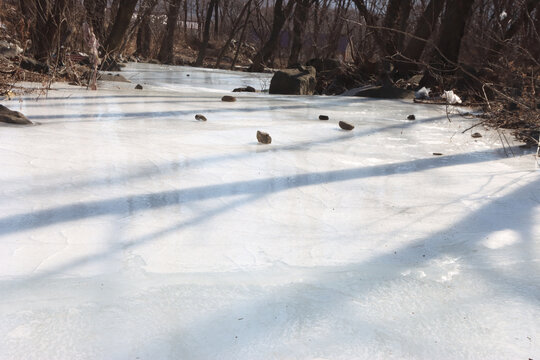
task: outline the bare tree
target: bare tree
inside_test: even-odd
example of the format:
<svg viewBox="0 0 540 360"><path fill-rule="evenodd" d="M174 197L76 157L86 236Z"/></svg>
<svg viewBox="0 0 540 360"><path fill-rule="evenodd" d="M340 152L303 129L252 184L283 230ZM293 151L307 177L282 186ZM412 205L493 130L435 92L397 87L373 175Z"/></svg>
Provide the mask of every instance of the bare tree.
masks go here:
<svg viewBox="0 0 540 360"><path fill-rule="evenodd" d="M502 38L494 44L492 49L492 53L496 55L503 47L506 42L514 37L525 24L527 23L531 13L538 7L537 11L540 11L540 0L527 0L521 7L518 16L504 32ZM540 16L537 12L537 18L540 18Z"/></svg>
<svg viewBox="0 0 540 360"><path fill-rule="evenodd" d="M141 39L150 42L151 33L150 28L150 17L154 9L158 2L158 0L142 0L138 8L137 15L134 21L131 22L129 27L122 41L120 48L120 52L123 52L131 41L136 32L138 37L138 30L144 22L147 26L142 27L148 32L140 35L144 35ZM150 44L148 44L148 49L149 51Z"/></svg>
<svg viewBox="0 0 540 360"><path fill-rule="evenodd" d="M259 72L263 71L265 65L274 53L278 43L281 30L291 12L295 2L290 0L287 5L283 8L283 0L276 0L274 6L272 28L269 39L259 51L254 58L253 63L249 68L248 71L253 72Z"/></svg>
<svg viewBox="0 0 540 360"><path fill-rule="evenodd" d="M395 40L394 47L394 51L403 51L405 47L405 35L404 35L407 30L410 15L412 8L412 4L413 6L412 0L403 0L400 4L399 15L398 20L396 24L396 28L400 31L395 33L394 42Z"/></svg>
<svg viewBox="0 0 540 360"><path fill-rule="evenodd" d="M319 0L296 0L296 4L294 12L293 21L293 30L291 50L290 55L288 61L288 66L298 63L301 50L302 50L304 29L306 28L306 23L308 18L310 7Z"/></svg>
<svg viewBox="0 0 540 360"><path fill-rule="evenodd" d="M401 3L404 2L408 2L409 0L402 1L400 0L389 0L386 10L386 12L383 23L383 27L390 29L395 29L398 21L400 11ZM384 41L384 48L387 55L393 55L396 51L396 46L395 41L396 33L389 31L384 34L385 43Z"/></svg>
<svg viewBox="0 0 540 360"><path fill-rule="evenodd" d="M384 44L386 43L378 28L377 17L369 11L364 1L362 0L353 0L361 16L363 17L366 24L371 30L371 34L373 35L375 42L379 49L384 53L385 49Z"/></svg>
<svg viewBox="0 0 540 360"><path fill-rule="evenodd" d="M183 10L184 16L184 36L188 35L187 34L188 22L188 1L186 0L184 2Z"/></svg>
<svg viewBox="0 0 540 360"><path fill-rule="evenodd" d="M214 6L214 17L215 21L214 28L214 36L216 39L219 35L219 25L220 21L219 10L219 0L216 0Z"/></svg>
<svg viewBox="0 0 540 360"><path fill-rule="evenodd" d="M195 61L195 66L202 66L206 53L206 51L210 37L210 30L212 15L215 8L218 0L210 0L208 7L204 28L203 39L196 62Z"/></svg>
<svg viewBox="0 0 540 360"><path fill-rule="evenodd" d="M105 42L104 47L107 54L113 53L119 50L126 32L128 28L134 12L138 0L121 0L116 15L114 22L111 27L109 34Z"/></svg>
<svg viewBox="0 0 540 360"><path fill-rule="evenodd" d="M368 25L372 26L376 25L376 18L368 9L366 5L363 0L353 0L357 8L361 15L365 20Z"/></svg>
<svg viewBox="0 0 540 360"><path fill-rule="evenodd" d="M247 18L249 18L249 13L248 9L250 8L252 0L248 0L241 10L240 14L237 18L233 24L231 29L230 34L225 44L219 54L216 61L215 68L218 68L222 59L224 55L228 49L232 40L238 29L241 21L243 18L245 13L247 12Z"/></svg>
<svg viewBox="0 0 540 360"><path fill-rule="evenodd" d="M325 49L324 58L331 58L335 57L338 50L339 42L341 37L344 24L343 19L347 12L349 8L350 4L350 0L338 0L332 10L334 19L331 26L328 31L329 35Z"/></svg>
<svg viewBox="0 0 540 360"><path fill-rule="evenodd" d="M144 18L138 28L136 44L136 54L137 54L147 59L150 55L151 31L150 24L150 18Z"/></svg>
<svg viewBox="0 0 540 360"><path fill-rule="evenodd" d="M462 39L465 31L465 26L469 18L474 0L457 0L453 1L447 1L444 17L443 16L438 44L438 48L440 52L436 54L434 60L442 62L443 66L451 68L458 62Z"/></svg>
<svg viewBox="0 0 540 360"><path fill-rule="evenodd" d="M405 75L413 70L418 68L417 63L419 62L427 43L437 24L445 2L444 0L430 0L422 14L419 18L415 27L414 36L411 37L403 53L404 61L398 63L398 67L401 74Z"/></svg>
<svg viewBox="0 0 540 360"><path fill-rule="evenodd" d="M107 5L107 0L84 0L84 6L86 10L87 16L90 24L94 30L94 33L99 43L103 44L105 40L105 30L106 26L105 19L105 12Z"/></svg>
<svg viewBox="0 0 540 360"><path fill-rule="evenodd" d="M183 0L170 0L169 3L167 15L167 24L165 32L159 53L158 58L161 62L166 63L173 63L174 58L173 49L175 35L181 2Z"/></svg>
<svg viewBox="0 0 540 360"><path fill-rule="evenodd" d="M36 58L41 61L47 61L59 39L61 31L66 28L67 23L65 22L67 9L69 4L68 0L57 0L53 1L45 0L36 0L33 5L28 2L24 5L26 10L35 16L35 21L31 32L33 51Z"/></svg>
<svg viewBox="0 0 540 360"><path fill-rule="evenodd" d="M430 0L430 1L422 14L418 20L415 30L414 35L410 40L404 52L406 59L411 59L414 61L419 61L427 42L434 30L444 5L445 0Z"/></svg>
<svg viewBox="0 0 540 360"><path fill-rule="evenodd" d="M252 6L248 6L248 8L244 23L242 26L242 28L236 52L231 64L231 70L233 70L235 66L238 59L239 54L244 42L246 34L246 31L248 27L251 14L252 10Z"/></svg>

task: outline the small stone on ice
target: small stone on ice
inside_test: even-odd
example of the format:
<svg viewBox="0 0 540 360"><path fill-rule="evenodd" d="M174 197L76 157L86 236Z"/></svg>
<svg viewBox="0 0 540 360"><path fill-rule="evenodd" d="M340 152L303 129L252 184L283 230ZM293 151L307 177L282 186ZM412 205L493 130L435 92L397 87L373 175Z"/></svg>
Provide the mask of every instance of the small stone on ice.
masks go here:
<svg viewBox="0 0 540 360"><path fill-rule="evenodd" d="M266 144L270 144L272 140L271 136L267 133L259 131L257 131L257 135L256 136L259 143Z"/></svg>
<svg viewBox="0 0 540 360"><path fill-rule="evenodd" d="M319 120L329 120L329 117L326 115L319 115Z"/></svg>
<svg viewBox="0 0 540 360"><path fill-rule="evenodd" d="M340 121L339 124L340 128L344 129L345 130L353 130L354 128L354 126L346 122L342 121Z"/></svg>
<svg viewBox="0 0 540 360"><path fill-rule="evenodd" d="M433 155L435 156L439 156L444 155L442 153L434 152Z"/></svg>
<svg viewBox="0 0 540 360"><path fill-rule="evenodd" d="M138 83L135 87L135 89L142 90L143 88L143 86L139 84Z"/></svg>
<svg viewBox="0 0 540 360"><path fill-rule="evenodd" d="M407 119L410 120L415 120L415 118L416 120L415 115L412 114L408 116Z"/></svg>
<svg viewBox="0 0 540 360"><path fill-rule="evenodd" d="M475 134L474 132L471 136L474 138L479 138L483 136L479 133L477 131Z"/></svg>
<svg viewBox="0 0 540 360"><path fill-rule="evenodd" d="M207 121L207 119L204 115L198 114L196 114L195 117L196 120L203 121Z"/></svg>
<svg viewBox="0 0 540 360"><path fill-rule="evenodd" d="M236 100L236 98L235 97L226 95L227 96L223 96L221 100L225 102L235 102Z"/></svg>
<svg viewBox="0 0 540 360"><path fill-rule="evenodd" d="M243 88L236 88L232 91L235 92L256 92L256 89L250 86L247 86Z"/></svg>

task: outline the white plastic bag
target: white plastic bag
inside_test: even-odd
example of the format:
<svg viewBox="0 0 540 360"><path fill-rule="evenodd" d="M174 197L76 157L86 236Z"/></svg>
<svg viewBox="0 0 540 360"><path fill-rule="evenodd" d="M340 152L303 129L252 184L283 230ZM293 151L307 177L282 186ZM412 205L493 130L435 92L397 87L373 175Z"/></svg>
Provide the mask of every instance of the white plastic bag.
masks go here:
<svg viewBox="0 0 540 360"><path fill-rule="evenodd" d="M462 102L462 101L459 96L455 94L452 90L448 91L444 91L443 95L440 97L446 99L448 104L461 104Z"/></svg>
<svg viewBox="0 0 540 360"><path fill-rule="evenodd" d="M429 97L430 89L425 87L422 87L422 88L415 92L415 97L418 99L428 99Z"/></svg>

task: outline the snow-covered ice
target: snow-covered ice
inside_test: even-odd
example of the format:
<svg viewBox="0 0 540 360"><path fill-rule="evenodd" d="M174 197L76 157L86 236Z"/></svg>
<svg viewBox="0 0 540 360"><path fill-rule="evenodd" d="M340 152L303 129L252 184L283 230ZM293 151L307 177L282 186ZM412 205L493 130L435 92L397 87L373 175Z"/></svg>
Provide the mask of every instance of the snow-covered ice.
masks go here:
<svg viewBox="0 0 540 360"><path fill-rule="evenodd" d="M62 84L47 93L2 103L42 124L30 127L0 126L0 359L540 359L540 171L535 170L534 152L512 144L502 147L499 133L475 127L484 137L475 139L463 131L477 120L454 117L449 123L444 107L400 101L345 97L302 97L238 93L236 103L220 102L221 96L238 86L264 87L270 76L132 64L124 72L134 83L102 83L97 93ZM257 130L269 132L272 145L258 145L255 136ZM339 119L356 125L353 132L338 129ZM194 120L197 112L208 117L207 123ZM329 115L330 121L318 121L319 114ZM137 82L145 89L133 90ZM413 113L417 121L406 120Z"/></svg>

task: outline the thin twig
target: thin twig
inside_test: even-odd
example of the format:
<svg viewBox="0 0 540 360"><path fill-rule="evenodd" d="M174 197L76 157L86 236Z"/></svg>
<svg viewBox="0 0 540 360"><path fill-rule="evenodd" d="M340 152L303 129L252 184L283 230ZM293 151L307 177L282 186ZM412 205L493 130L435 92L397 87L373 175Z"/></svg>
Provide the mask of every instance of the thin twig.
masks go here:
<svg viewBox="0 0 540 360"><path fill-rule="evenodd" d="M481 125L485 123L489 120L491 119L487 119L482 121L478 123L477 123L462 131L462 133L464 133L469 130L473 129L475 127Z"/></svg>
<svg viewBox="0 0 540 360"><path fill-rule="evenodd" d="M449 109L449 104L447 103L445 108L446 114L446 116L448 120L450 123L452 122L449 116L448 107Z"/></svg>
<svg viewBox="0 0 540 360"><path fill-rule="evenodd" d="M509 149L510 149L511 152L513 157L515 157L515 154L513 150L511 145L510 145L506 135L503 131L502 133L503 137L507 144Z"/></svg>
<svg viewBox="0 0 540 360"><path fill-rule="evenodd" d="M504 142L502 138L501 133L499 129L497 129L497 132L501 141L502 146L506 156L509 157L508 153L505 146Z"/></svg>
<svg viewBox="0 0 540 360"><path fill-rule="evenodd" d="M537 144L537 149L536 158L537 166L539 166L540 168L540 133L539 136Z"/></svg>
<svg viewBox="0 0 540 360"><path fill-rule="evenodd" d="M486 93L485 90L486 83L482 85L482 90L487 104L490 111L492 109Z"/></svg>

